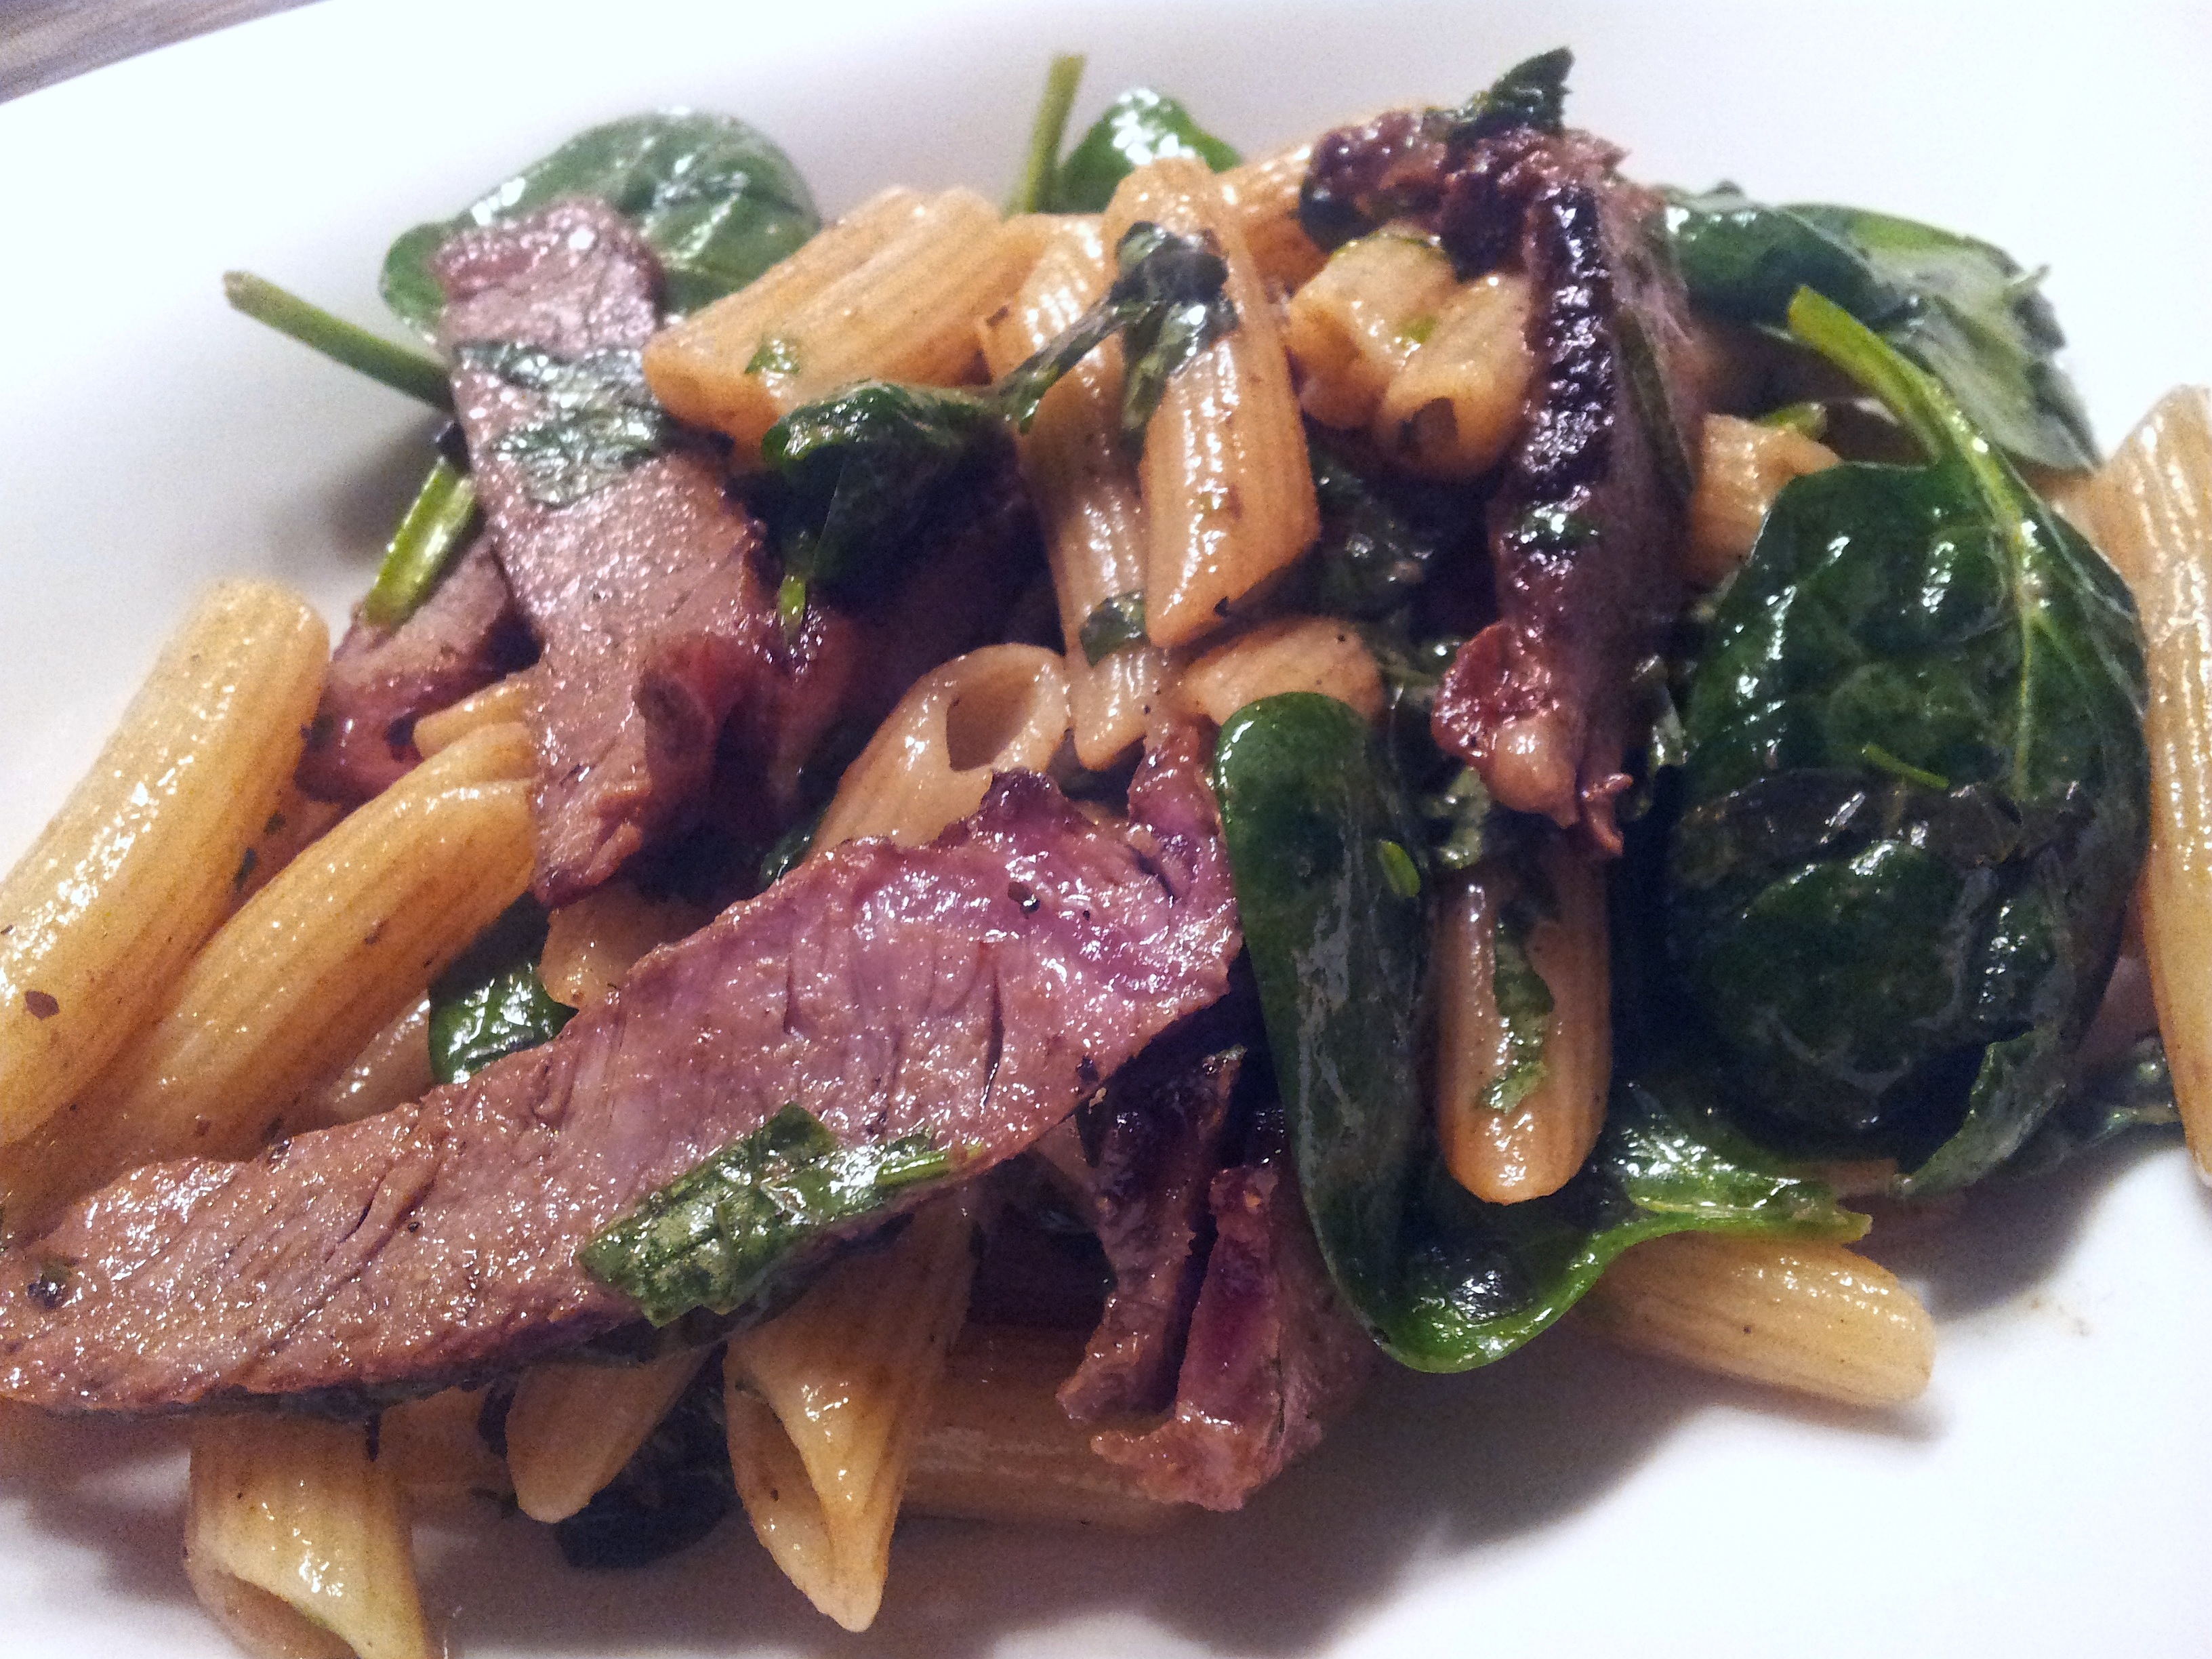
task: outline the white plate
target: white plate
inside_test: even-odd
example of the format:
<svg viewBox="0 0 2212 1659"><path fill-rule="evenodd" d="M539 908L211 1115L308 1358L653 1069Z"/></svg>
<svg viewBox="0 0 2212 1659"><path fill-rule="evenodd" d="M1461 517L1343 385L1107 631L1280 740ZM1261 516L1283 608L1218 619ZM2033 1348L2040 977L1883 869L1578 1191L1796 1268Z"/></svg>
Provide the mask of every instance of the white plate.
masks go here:
<svg viewBox="0 0 2212 1659"><path fill-rule="evenodd" d="M406 404L225 312L217 274L242 265L375 323L374 275L386 241L596 118L679 101L745 114L784 142L833 211L882 182L1006 184L1050 52L1091 52L1083 117L1121 85L1155 81L1252 150L1394 101L1454 99L1526 52L1567 40L1580 54L1571 117L1630 145L1643 176L1880 206L1986 235L2051 272L2078 379L2108 443L2172 380L2212 377L2212 239L2206 234L2212 27L2201 9L1607 6L603 6L337 0L147 57L2 107L0 591L0 854L24 846L86 763L191 592L220 571L262 570L304 585L339 617L420 467L425 421ZM1316 1455L1250 1505L1151 1543L920 1524L901 1533L882 1620L856 1640L817 1620L735 1523L686 1558L636 1576L567 1575L542 1534L517 1520L430 1540L427 1593L465 1655L844 1652L1085 1656L1472 1653L1759 1656L2197 1654L2212 1648L2203 1596L2212 1421L2201 1383L2212 1358L2212 1212L2175 1149L2117 1152L2033 1189L1977 1196L1954 1225L1886 1251L1926 1290L1944 1330L1935 1388L1912 1412L1860 1420L1615 1356L1570 1330L1469 1378L1389 1378ZM31 1440L0 1485L0 1653L227 1654L192 1606L175 1557L181 1473L160 1431L73 1430Z"/></svg>

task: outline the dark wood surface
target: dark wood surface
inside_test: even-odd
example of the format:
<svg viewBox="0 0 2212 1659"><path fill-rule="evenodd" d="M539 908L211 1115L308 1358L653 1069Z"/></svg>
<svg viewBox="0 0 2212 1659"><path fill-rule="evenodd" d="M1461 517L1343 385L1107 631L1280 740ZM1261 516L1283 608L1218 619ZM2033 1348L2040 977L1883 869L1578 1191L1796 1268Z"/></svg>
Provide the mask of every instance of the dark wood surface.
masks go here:
<svg viewBox="0 0 2212 1659"><path fill-rule="evenodd" d="M7 100L154 48L301 3L308 0L0 0L0 100Z"/></svg>

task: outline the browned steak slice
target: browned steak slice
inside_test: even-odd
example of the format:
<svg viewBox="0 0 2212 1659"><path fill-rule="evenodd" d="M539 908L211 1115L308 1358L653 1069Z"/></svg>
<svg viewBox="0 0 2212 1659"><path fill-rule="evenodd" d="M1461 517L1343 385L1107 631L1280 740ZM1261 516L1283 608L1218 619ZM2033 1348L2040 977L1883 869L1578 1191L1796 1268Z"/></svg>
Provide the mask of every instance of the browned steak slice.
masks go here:
<svg viewBox="0 0 2212 1659"><path fill-rule="evenodd" d="M416 1389L513 1364L631 1322L634 1306L580 1268L575 1253L597 1229L795 1101L847 1144L929 1133L973 1174L1025 1148L1170 1024L1221 997L1241 939L1213 804L1194 741L1166 744L1133 783L1127 824L1096 824L1041 777L1004 775L977 813L921 849L865 841L835 850L640 963L616 995L575 1018L559 1037L389 1114L295 1138L243 1164L191 1159L149 1167L74 1206L52 1231L0 1256L0 1395L53 1407L145 1411L308 1390Z"/></svg>

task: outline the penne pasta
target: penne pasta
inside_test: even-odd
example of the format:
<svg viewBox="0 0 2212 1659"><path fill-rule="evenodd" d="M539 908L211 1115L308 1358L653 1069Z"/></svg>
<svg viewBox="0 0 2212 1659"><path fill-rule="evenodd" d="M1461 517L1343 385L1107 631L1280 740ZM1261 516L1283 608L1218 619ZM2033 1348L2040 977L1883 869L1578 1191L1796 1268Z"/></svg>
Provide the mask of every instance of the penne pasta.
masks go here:
<svg viewBox="0 0 2212 1659"><path fill-rule="evenodd" d="M481 727L526 721L532 698L532 684L527 671L506 676L447 708L422 716L414 726L414 738L418 752L427 758Z"/></svg>
<svg viewBox="0 0 2212 1659"><path fill-rule="evenodd" d="M487 1389L449 1389L386 1409L377 1420L376 1466L407 1494L411 1510L464 1508L475 1500L502 1501L514 1494L507 1464L485 1440L483 1427Z"/></svg>
<svg viewBox="0 0 2212 1659"><path fill-rule="evenodd" d="M1308 143L1231 168L1218 176L1218 190L1244 237L1262 280L1273 293L1289 294L1319 271L1328 258L1306 234L1299 217L1298 204L1313 147Z"/></svg>
<svg viewBox="0 0 2212 1659"><path fill-rule="evenodd" d="M312 799L301 792L295 781L288 781L280 792L276 805L260 826L240 865L245 878L236 885L231 914L247 902L305 848L327 832L344 813L337 804Z"/></svg>
<svg viewBox="0 0 2212 1659"><path fill-rule="evenodd" d="M1688 503L1682 574L1698 586L1713 586L1734 571L1748 555L1776 496L1790 480L1835 465L1838 458L1826 445L1790 428L1720 415L1708 415L1703 428L1697 481Z"/></svg>
<svg viewBox="0 0 2212 1659"><path fill-rule="evenodd" d="M1346 703L1371 722L1380 720L1385 703L1381 674L1371 653L1352 624L1334 618L1286 616L1261 623L1211 647L1178 673L1175 687L1175 701L1187 713L1201 715L1219 726L1246 704L1279 694L1299 691L1320 693Z"/></svg>
<svg viewBox="0 0 2212 1659"><path fill-rule="evenodd" d="M422 1612L410 1547L409 1525L400 1484L371 1455L366 1428L302 1416L202 1419L193 1429L185 1551L186 1574L203 1605L251 1652L292 1659L430 1659L433 1650Z"/></svg>
<svg viewBox="0 0 2212 1659"><path fill-rule="evenodd" d="M2145 726L2152 770L2150 848L2140 889L2146 955L2176 1100L2199 1172L2212 1181L2212 1007L2203 991L2212 981L2212 390L2184 386L2160 400L2102 470L2087 502L2097 542L2133 590L2146 635L2150 693Z"/></svg>
<svg viewBox="0 0 2212 1659"><path fill-rule="evenodd" d="M849 1631L866 1629L879 1607L892 1531L916 1442L927 1419L945 1357L963 1318L973 1264L970 1200L960 1194L923 1209L887 1247L857 1251L828 1270L793 1307L775 1319L730 1340L725 1365L728 1441L737 1490L757 1534L781 1569L817 1607Z"/></svg>
<svg viewBox="0 0 2212 1659"><path fill-rule="evenodd" d="M1461 286L1436 312L1419 343L1384 388L1373 417L1372 435L1379 449L1402 467L1422 477L1445 479L1474 477L1496 465L1520 430L1534 364L1526 337L1531 297L1527 278L1517 274L1495 273Z"/></svg>
<svg viewBox="0 0 2212 1659"><path fill-rule="evenodd" d="M1226 295L1237 313L1237 326L1171 376L1146 431L1139 472L1147 523L1146 629L1153 642L1170 647L1187 646L1223 626L1235 608L1294 563L1319 533L1319 518L1302 422L1273 308L1241 231L1204 163L1189 157L1167 157L1135 170L1117 187L1103 227L1109 245L1140 219L1182 234L1212 236L1227 264Z"/></svg>
<svg viewBox="0 0 2212 1659"><path fill-rule="evenodd" d="M1346 429L1364 428L1374 416L1389 382L1403 370L1438 324L1438 313L1459 287L1449 259L1435 237L1408 228L1388 228L1344 245L1290 300L1284 331L1285 346L1299 373L1299 403L1310 417L1324 425Z"/></svg>
<svg viewBox="0 0 2212 1659"><path fill-rule="evenodd" d="M1166 654L1140 638L1108 652L1093 665L1083 645L1085 625L1107 601L1144 593L1147 537L1136 471L1119 441L1121 356L1119 342L1111 342L1078 363L1044 398L1030 431L1018 441L1021 463L1045 539L1066 650L1071 724L1079 761L1102 771L1124 757L1141 741L1164 677ZM981 331L987 365L994 377L1005 374L1052 340L1106 292L1112 260L1097 218L1070 215L1014 298Z"/></svg>
<svg viewBox="0 0 2212 1659"><path fill-rule="evenodd" d="M696 931L709 917L701 907L677 898L649 899L632 883L617 878L552 913L539 967L540 980L555 1000L580 1009L602 1000L648 950Z"/></svg>
<svg viewBox="0 0 2212 1659"><path fill-rule="evenodd" d="M811 854L816 856L848 840L884 835L902 846L921 846L980 805L995 772L1014 770L1043 771L1051 763L1068 731L1066 672L1057 654L1036 647L1002 644L969 653L917 681L856 760L848 767L815 836Z"/></svg>
<svg viewBox="0 0 2212 1659"><path fill-rule="evenodd" d="M929 198L911 189L894 187L881 192L816 235L745 287L659 331L647 344L642 360L647 382L659 402L678 418L704 427L737 432L764 432L778 416L766 386L750 370L751 362L785 316L853 271L921 219Z"/></svg>
<svg viewBox="0 0 2212 1659"><path fill-rule="evenodd" d="M550 1523L575 1514L621 1472L687 1388L707 1357L708 1350L693 1348L634 1366L553 1362L533 1366L520 1377L506 1419L507 1463L519 1508L533 1519Z"/></svg>
<svg viewBox="0 0 2212 1659"><path fill-rule="evenodd" d="M1535 975L1551 1004L1547 1014L1525 1007L1515 1017L1510 992L1500 982L1498 939L1512 891L1497 875L1480 871L1446 898L1437 927L1438 1027L1435 1081L1438 1135L1449 1170L1461 1186L1489 1202L1510 1203L1556 1193L1582 1167L1602 1127L1611 1076L1609 958L1604 873L1558 837L1550 837L1540 859L1548 896L1527 928L1519 972ZM1525 1027L1532 1018L1541 1021L1540 1048L1527 1051Z"/></svg>
<svg viewBox="0 0 2212 1659"><path fill-rule="evenodd" d="M88 775L0 886L0 1143L21 1140L64 1107L154 1018L185 964L222 920L251 872L244 860L269 822L296 766L321 690L329 646L325 625L300 596L265 583L229 582L213 590L167 646Z"/></svg>
<svg viewBox="0 0 2212 1659"><path fill-rule="evenodd" d="M285 1133L299 1133L341 1122L349 1122L419 1099L435 1085L428 1041L429 1000L424 995L374 1036L344 1069L303 1094L285 1114L282 1127Z"/></svg>
<svg viewBox="0 0 2212 1659"><path fill-rule="evenodd" d="M315 1085L358 1054L376 1032L416 1002L439 972L527 888L532 863L527 782L532 756L527 732L513 726L482 729L445 750L346 818L237 914L190 965L170 1006L73 1105L0 1158L0 1189L10 1224L26 1225L70 1195L143 1162L188 1154L232 1158L251 1152Z"/></svg>
<svg viewBox="0 0 2212 1659"><path fill-rule="evenodd" d="M1056 1391L1081 1362L1086 1344L1080 1331L969 1325L962 1330L947 1358L929 1421L916 1449L903 1506L907 1513L1005 1523L1087 1526L1122 1532L1155 1532L1188 1512L1187 1506L1158 1503L1140 1492L1132 1472L1097 1456L1091 1449L1092 1427L1073 1421L1059 1403Z"/></svg>
<svg viewBox="0 0 2212 1659"><path fill-rule="evenodd" d="M1923 1393L1933 1367L1934 1327L1925 1308L1890 1272L1837 1243L1774 1242L1688 1231L1647 1241L1621 1254L1581 1304L1587 1322L1623 1345L1721 1373L1855 1406L1881 1407L1903 1403Z"/></svg>

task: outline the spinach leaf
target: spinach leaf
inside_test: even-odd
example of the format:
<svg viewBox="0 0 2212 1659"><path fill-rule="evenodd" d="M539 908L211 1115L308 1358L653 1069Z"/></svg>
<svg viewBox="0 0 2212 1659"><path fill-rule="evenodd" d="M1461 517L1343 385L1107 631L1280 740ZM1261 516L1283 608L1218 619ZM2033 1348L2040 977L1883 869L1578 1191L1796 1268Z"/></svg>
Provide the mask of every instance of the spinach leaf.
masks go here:
<svg viewBox="0 0 2212 1659"><path fill-rule="evenodd" d="M2054 361L2064 338L2037 279L1994 246L1914 222L1850 208L1817 204L1768 207L1725 185L1704 196L1674 195L1666 212L1666 222L1694 306L1712 314L1774 328L1784 324L1791 297L1803 286L1825 295L1943 383L1981 432L2021 459L2060 469L2089 468L2098 462L2094 441L2078 393Z"/></svg>
<svg viewBox="0 0 2212 1659"><path fill-rule="evenodd" d="M1060 54L1051 59L1045 86L1035 118L1020 178L1006 204L1009 216L1054 210L1056 204L1058 166L1065 131L1086 61L1081 55Z"/></svg>
<svg viewBox="0 0 2212 1659"><path fill-rule="evenodd" d="M2039 501L1932 379L1831 301L1804 290L1789 309L1793 332L1880 398L1930 456L1921 467L1847 464L1792 483L1779 495L1747 564L1720 602L1690 691L1684 805L1669 853L1669 942L1740 1101L1758 1102L1768 1134L1900 1161L1900 1194L1935 1192L1966 1184L2013 1153L2063 1094L2068 1058L2101 993L2147 836L2143 640L2126 588L2093 548Z"/></svg>
<svg viewBox="0 0 2212 1659"><path fill-rule="evenodd" d="M1444 136L1453 143L1468 145L1497 133L1525 127L1555 135L1563 130L1566 82L1574 61L1571 48L1559 47L1528 58L1508 69L1492 84L1453 111L1431 112L1432 125L1440 116Z"/></svg>
<svg viewBox="0 0 2212 1659"><path fill-rule="evenodd" d="M222 281L226 300L236 310L390 388L436 408L450 411L453 403L446 367L435 358L381 338L250 272L225 272Z"/></svg>
<svg viewBox="0 0 2212 1659"><path fill-rule="evenodd" d="M434 338L445 300L430 266L435 252L454 232L467 226L512 222L565 196L598 197L633 222L659 255L665 276L665 301L674 313L688 312L738 289L809 239L820 224L811 195L790 160L769 139L739 120L711 113L673 111L635 116L590 129L485 193L453 219L416 226L397 239L386 258L380 288L392 312L427 337Z"/></svg>
<svg viewBox="0 0 2212 1659"><path fill-rule="evenodd" d="M1121 94L1085 134L1060 167L1048 206L1057 212L1103 212L1121 181L1138 168L1165 156L1194 155L1217 173L1237 165L1242 158L1234 148L1200 128L1180 102L1148 88L1138 88Z"/></svg>
<svg viewBox="0 0 2212 1659"><path fill-rule="evenodd" d="M1363 621L1384 621L1401 611L1425 580L1443 539L1431 524L1421 522L1336 454L1323 441L1309 445L1310 463L1322 516L1322 532L1315 550L1317 607L1330 613Z"/></svg>
<svg viewBox="0 0 2212 1659"><path fill-rule="evenodd" d="M433 1073L441 1085L462 1081L505 1055L551 1041L577 1011L550 998L538 975L537 964L545 942L548 922L543 908L526 896L514 906L449 967L431 987L428 1036Z"/></svg>
<svg viewBox="0 0 2212 1659"><path fill-rule="evenodd" d="M624 1570L644 1566L686 1547L709 1534L730 1510L735 1498L723 1412L721 1365L710 1359L617 1475L580 1511L554 1524L555 1540L569 1566L593 1570Z"/></svg>
<svg viewBox="0 0 2212 1659"><path fill-rule="evenodd" d="M646 384L639 349L611 347L567 360L538 348L505 341L464 343L456 355L463 364L495 374L513 386L540 394L550 406L547 415L510 429L493 442L492 453L516 465L530 497L544 506L568 507L597 491L661 447L673 428Z"/></svg>
<svg viewBox="0 0 2212 1659"><path fill-rule="evenodd" d="M1856 1237L1865 1220L1838 1207L1823 1188L1747 1163L1651 1088L1623 1086L1590 1163L1557 1195L1498 1206L1475 1199L1451 1180L1438 1153L1420 1080L1419 1049L1425 921L1421 905L1393 875L1391 853L1407 858L1407 811L1364 720L1346 706L1312 694L1287 694L1247 706L1224 727L1214 767L1225 841L1304 1200L1325 1260L1340 1291L1392 1357L1417 1370L1459 1370L1500 1358L1555 1322L1623 1248L1658 1234L1692 1228L1786 1237Z"/></svg>
<svg viewBox="0 0 2212 1659"><path fill-rule="evenodd" d="M1094 666L1113 652L1146 640L1146 616L1145 594L1139 590L1110 595L1097 605L1080 626L1078 641L1088 663Z"/></svg>
<svg viewBox="0 0 2212 1659"><path fill-rule="evenodd" d="M379 628L395 629L414 612L431 593L468 539L478 520L473 478L441 455L436 461L392 538L362 610L366 619Z"/></svg>
<svg viewBox="0 0 2212 1659"><path fill-rule="evenodd" d="M923 1133L882 1144L842 1145L811 1115L793 1103L758 1129L729 1144L598 1231L577 1255L592 1276L632 1297L652 1324L663 1327L697 1309L727 1316L767 1293L801 1245L829 1240L881 1212L903 1188L949 1176L953 1158Z"/></svg>
<svg viewBox="0 0 2212 1659"><path fill-rule="evenodd" d="M2039 1176L2099 1146L2142 1128L2177 1128L2180 1121L2164 1046L2154 1033L2140 1039L2125 1054L2096 1074L2080 1079L2021 1148L2002 1166L2000 1173L2007 1177Z"/></svg>
<svg viewBox="0 0 2212 1659"><path fill-rule="evenodd" d="M787 572L799 586L793 610L803 614L805 590L815 586L847 600L878 595L902 568L913 549L912 526L932 496L1006 460L1013 432L1026 428L1046 393L1077 362L1117 331L1124 337L1126 362L1122 426L1139 439L1168 379L1199 351L1236 325L1235 311L1222 292L1227 272L1218 254L1202 242L1140 222L1126 233L1116 249L1118 276L1103 297L1054 341L990 386L975 392L866 380L790 411L763 436L762 457L781 489L772 512Z"/></svg>

